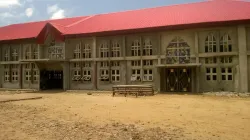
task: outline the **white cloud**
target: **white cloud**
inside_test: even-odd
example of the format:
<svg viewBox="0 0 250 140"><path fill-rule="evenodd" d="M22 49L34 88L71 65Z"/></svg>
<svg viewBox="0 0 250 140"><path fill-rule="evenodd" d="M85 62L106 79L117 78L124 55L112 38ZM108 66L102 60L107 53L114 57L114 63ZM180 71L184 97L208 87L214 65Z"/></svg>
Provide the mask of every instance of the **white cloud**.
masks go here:
<svg viewBox="0 0 250 140"><path fill-rule="evenodd" d="M65 18L65 11L61 9L52 14L51 19L56 19Z"/></svg>
<svg viewBox="0 0 250 140"><path fill-rule="evenodd" d="M49 6L47 9L48 14L54 13L58 11L59 9L60 11L60 9L56 3L55 5Z"/></svg>
<svg viewBox="0 0 250 140"><path fill-rule="evenodd" d="M0 8L7 8L11 6L21 6L20 2L18 1L20 0L0 0Z"/></svg>
<svg viewBox="0 0 250 140"><path fill-rule="evenodd" d="M3 18L10 18L14 17L14 15L8 12L3 12L5 13L0 13L0 17Z"/></svg>
<svg viewBox="0 0 250 140"><path fill-rule="evenodd" d="M27 17L31 17L32 16L34 11L33 8L27 8L25 11L25 13Z"/></svg>

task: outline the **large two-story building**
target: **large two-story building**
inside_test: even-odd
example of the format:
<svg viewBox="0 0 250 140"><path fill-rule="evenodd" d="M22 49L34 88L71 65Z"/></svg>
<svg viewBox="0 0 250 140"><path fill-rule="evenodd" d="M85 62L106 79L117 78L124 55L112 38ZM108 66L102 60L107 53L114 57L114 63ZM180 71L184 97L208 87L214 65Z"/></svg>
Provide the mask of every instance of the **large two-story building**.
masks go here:
<svg viewBox="0 0 250 140"><path fill-rule="evenodd" d="M156 90L164 92L194 92L217 91L225 91L248 92L250 87L250 2L229 0L210 0L210 1L137 10L71 18L16 24L0 27L0 50L1 54L0 71L1 78L0 83L0 88L27 89L38 89L42 90L46 89L83 90L107 90L111 89L112 85L121 84L152 84Z"/></svg>

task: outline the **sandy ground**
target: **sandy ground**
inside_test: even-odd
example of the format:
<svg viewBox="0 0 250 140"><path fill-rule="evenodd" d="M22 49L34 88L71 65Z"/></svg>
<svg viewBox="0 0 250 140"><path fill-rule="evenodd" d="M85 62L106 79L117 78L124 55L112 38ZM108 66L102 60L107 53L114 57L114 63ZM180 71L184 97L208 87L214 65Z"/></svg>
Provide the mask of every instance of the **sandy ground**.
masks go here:
<svg viewBox="0 0 250 140"><path fill-rule="evenodd" d="M35 139L42 140L65 140L69 139L74 140L82 139L101 140L143 140L188 139L204 140L208 139L215 140L219 139L224 140L248 140L250 136L250 98L236 98L195 95L159 95L151 97L141 97L137 98L130 96L126 98L122 96L116 97L111 97L111 94L102 94L98 93L91 95L75 93L61 93L45 94L37 93L21 94L18 96L28 96L35 95L43 96L43 98L38 100L30 100L5 103L0 103L0 140L31 140ZM0 94L0 98L6 95Z"/></svg>

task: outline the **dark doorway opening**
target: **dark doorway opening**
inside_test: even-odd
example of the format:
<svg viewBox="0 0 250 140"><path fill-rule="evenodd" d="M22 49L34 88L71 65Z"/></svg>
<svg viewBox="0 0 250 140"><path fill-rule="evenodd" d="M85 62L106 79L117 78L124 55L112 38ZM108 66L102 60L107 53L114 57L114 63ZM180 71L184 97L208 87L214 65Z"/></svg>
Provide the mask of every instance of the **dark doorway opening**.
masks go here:
<svg viewBox="0 0 250 140"><path fill-rule="evenodd" d="M46 70L42 70L41 72L40 85L40 89L42 90L46 90L63 89L63 71L58 71L52 70L54 71L48 70L50 71Z"/></svg>
<svg viewBox="0 0 250 140"><path fill-rule="evenodd" d="M191 69L189 68L169 68L167 69L166 70L166 88L167 92L191 92Z"/></svg>

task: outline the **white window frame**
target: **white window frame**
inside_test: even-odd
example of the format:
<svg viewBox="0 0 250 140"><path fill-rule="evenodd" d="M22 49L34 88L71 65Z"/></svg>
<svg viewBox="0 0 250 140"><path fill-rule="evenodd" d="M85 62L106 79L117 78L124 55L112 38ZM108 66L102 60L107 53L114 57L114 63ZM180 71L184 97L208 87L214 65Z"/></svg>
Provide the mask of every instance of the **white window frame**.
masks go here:
<svg viewBox="0 0 250 140"><path fill-rule="evenodd" d="M217 49L216 40L213 34L209 34L206 38L205 43L205 52L208 53L217 52Z"/></svg>
<svg viewBox="0 0 250 140"><path fill-rule="evenodd" d="M139 40L135 40L132 42L131 49L131 56L141 56L141 45Z"/></svg>
<svg viewBox="0 0 250 140"><path fill-rule="evenodd" d="M105 58L109 57L109 47L107 43L102 43L100 46L100 58Z"/></svg>
<svg viewBox="0 0 250 140"><path fill-rule="evenodd" d="M120 47L119 43L115 41L116 42L112 42L111 51L111 57L120 57Z"/></svg>
<svg viewBox="0 0 250 140"><path fill-rule="evenodd" d="M132 73L131 76L131 81L141 81L142 77L141 79L141 69L139 69L133 68L131 72Z"/></svg>
<svg viewBox="0 0 250 140"><path fill-rule="evenodd" d="M91 58L91 49L89 44L84 44L83 48L82 57L85 58Z"/></svg>
<svg viewBox="0 0 250 140"><path fill-rule="evenodd" d="M144 42L143 49L143 55L145 56L149 56L153 55L153 47L152 43L150 39L146 39Z"/></svg>
<svg viewBox="0 0 250 140"><path fill-rule="evenodd" d="M205 58L205 64L216 64L217 62L217 58L215 57L208 57L210 58Z"/></svg>
<svg viewBox="0 0 250 140"><path fill-rule="evenodd" d="M29 82L30 80L31 82L32 73L31 72L33 71L29 70L25 70L25 81Z"/></svg>
<svg viewBox="0 0 250 140"><path fill-rule="evenodd" d="M206 67L206 81L217 81L218 80L218 76L216 75L218 75L217 68L215 67ZM209 76L209 80L208 78Z"/></svg>
<svg viewBox="0 0 250 140"><path fill-rule="evenodd" d="M153 69L143 69L143 81L153 81ZM145 74L145 72L146 72L146 73Z"/></svg>
<svg viewBox="0 0 250 140"><path fill-rule="evenodd" d="M109 70L107 69L100 69L100 80L103 81L110 81L109 74Z"/></svg>
<svg viewBox="0 0 250 140"><path fill-rule="evenodd" d="M133 67L137 67L141 66L141 60L134 60L132 61L131 62L131 66Z"/></svg>
<svg viewBox="0 0 250 140"><path fill-rule="evenodd" d="M233 68L231 67L225 67L221 68L221 80L224 81L232 81L233 79ZM225 69L225 72L223 72L223 69ZM223 79L223 76L225 76L225 79ZM231 75L231 79L229 78Z"/></svg>
<svg viewBox="0 0 250 140"><path fill-rule="evenodd" d="M143 60L143 66L153 66L153 60Z"/></svg>
<svg viewBox="0 0 250 140"><path fill-rule="evenodd" d="M226 64L231 64L233 61L233 56L224 56L226 57L222 57L220 58L221 62L221 63Z"/></svg>
<svg viewBox="0 0 250 140"><path fill-rule="evenodd" d="M120 82L120 70L118 69L112 69L111 72L111 78L112 82Z"/></svg>
<svg viewBox="0 0 250 140"><path fill-rule="evenodd" d="M10 55L9 57L10 53L9 55L9 49L7 49L3 52L5 52L4 55L4 61L9 61L10 59Z"/></svg>

